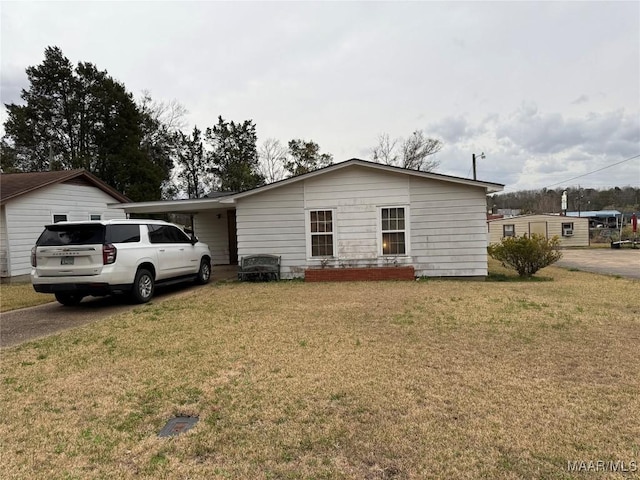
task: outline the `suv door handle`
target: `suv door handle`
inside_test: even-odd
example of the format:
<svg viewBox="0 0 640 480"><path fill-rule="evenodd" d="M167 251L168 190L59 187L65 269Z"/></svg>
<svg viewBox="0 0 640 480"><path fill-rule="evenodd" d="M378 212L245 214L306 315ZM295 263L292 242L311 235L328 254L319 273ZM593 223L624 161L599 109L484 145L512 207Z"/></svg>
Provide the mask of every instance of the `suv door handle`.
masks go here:
<svg viewBox="0 0 640 480"><path fill-rule="evenodd" d="M159 252L163 252L166 250L164 249L159 249Z"/></svg>

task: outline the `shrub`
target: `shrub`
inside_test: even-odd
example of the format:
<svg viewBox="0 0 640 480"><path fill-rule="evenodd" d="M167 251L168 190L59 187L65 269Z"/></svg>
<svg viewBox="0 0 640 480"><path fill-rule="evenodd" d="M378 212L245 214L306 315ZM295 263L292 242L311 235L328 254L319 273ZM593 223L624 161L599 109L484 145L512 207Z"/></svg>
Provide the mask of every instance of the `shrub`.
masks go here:
<svg viewBox="0 0 640 480"><path fill-rule="evenodd" d="M558 249L560 242L559 238L555 236L549 239L541 235L534 234L529 237L525 235L520 237L504 237L500 243L493 244L488 247L488 252L491 257L501 262L503 266L515 269L521 277L531 277L539 270L552 264L559 260L563 255Z"/></svg>

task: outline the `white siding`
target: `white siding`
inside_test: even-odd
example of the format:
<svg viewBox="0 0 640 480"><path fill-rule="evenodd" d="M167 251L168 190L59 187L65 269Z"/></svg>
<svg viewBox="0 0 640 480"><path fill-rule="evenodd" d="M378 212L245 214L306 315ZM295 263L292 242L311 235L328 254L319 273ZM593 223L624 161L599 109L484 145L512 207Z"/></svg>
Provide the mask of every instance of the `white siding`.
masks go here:
<svg viewBox="0 0 640 480"><path fill-rule="evenodd" d="M272 254L281 256L281 272L282 278L303 277L306 259L305 254L305 232L303 190L302 181L252 196L239 199L236 206L237 223L238 257L255 254Z"/></svg>
<svg viewBox="0 0 640 480"><path fill-rule="evenodd" d="M102 214L102 220L127 218L122 209L109 209L106 204L118 203L115 199L98 188L90 186L69 184L56 184L39 189L8 201L5 205L5 216L8 238L10 264L9 269L9 276L25 275L30 273L30 251L43 229L44 225L52 223L52 214L66 214L69 221L88 221L91 214Z"/></svg>
<svg viewBox="0 0 640 480"><path fill-rule="evenodd" d="M328 260L329 265L339 267L397 264L413 264L419 276L487 276L487 254L486 199L485 188L459 185L445 181L425 179L354 166L339 171L316 176L309 179L241 199L237 203L238 241L239 256L262 253L282 255L282 278L302 277L305 268L320 265L323 260L310 258L307 211L316 210L332 210L334 214L335 242L335 258ZM408 255L381 256L380 207L405 207L407 216Z"/></svg>
<svg viewBox="0 0 640 480"><path fill-rule="evenodd" d="M420 276L487 276L486 194L484 188L453 184L448 182L412 177L410 181L411 207L411 251L416 274Z"/></svg>
<svg viewBox="0 0 640 480"><path fill-rule="evenodd" d="M194 231L199 240L205 243L209 246L212 256L212 265L227 265L230 263L229 252L227 209L223 210L207 211L198 213L194 215Z"/></svg>
<svg viewBox="0 0 640 480"><path fill-rule="evenodd" d="M5 213L5 207L3 204L0 208L0 277L9 277L9 250L6 226Z"/></svg>
<svg viewBox="0 0 640 480"><path fill-rule="evenodd" d="M380 248L379 229L379 207L388 206L409 207L409 176L402 174L391 174L360 167L352 167L340 171L312 178L304 182L304 206L306 210L334 209L337 247L336 258L328 263L334 266L359 266L384 265L390 262L411 263L411 258L407 256L383 257L379 254ZM320 265L321 259L312 259L306 244L307 265Z"/></svg>

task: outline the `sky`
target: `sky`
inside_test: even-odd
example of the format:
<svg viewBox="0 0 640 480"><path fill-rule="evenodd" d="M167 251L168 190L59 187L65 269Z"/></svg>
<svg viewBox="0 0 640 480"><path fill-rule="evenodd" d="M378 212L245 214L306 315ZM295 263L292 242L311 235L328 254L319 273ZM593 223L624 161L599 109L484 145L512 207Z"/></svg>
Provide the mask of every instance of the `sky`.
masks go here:
<svg viewBox="0 0 640 480"><path fill-rule="evenodd" d="M212 127L218 116L240 122L251 118L256 124L259 144L272 137L285 144L294 137L314 141L337 162L355 157L368 159L381 134L405 138L417 129L443 141L445 147L437 155L439 173L471 178L472 153L486 156L477 160L477 179L505 184L505 191L538 188L640 186L640 155L640 144L640 2L150 2L1 2L0 7L0 92L2 103L21 103L20 90L29 86L24 69L42 62L46 46L58 46L72 63L91 62L124 84L138 98L147 90L156 101L177 101L187 109L185 129ZM0 120L6 120L6 110L2 106Z"/></svg>

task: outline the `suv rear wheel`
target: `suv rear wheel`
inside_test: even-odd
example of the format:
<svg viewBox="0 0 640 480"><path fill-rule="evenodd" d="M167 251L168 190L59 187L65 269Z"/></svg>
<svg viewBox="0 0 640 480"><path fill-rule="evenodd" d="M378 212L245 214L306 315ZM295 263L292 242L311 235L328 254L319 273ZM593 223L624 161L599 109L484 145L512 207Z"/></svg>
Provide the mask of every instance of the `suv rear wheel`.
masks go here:
<svg viewBox="0 0 640 480"><path fill-rule="evenodd" d="M61 304L65 306L74 306L79 304L83 300L83 295L70 293L55 293L55 297L57 301Z"/></svg>
<svg viewBox="0 0 640 480"><path fill-rule="evenodd" d="M211 275L211 270L210 261L204 257L201 261L200 268L197 275L196 283L201 284L205 284L209 282Z"/></svg>
<svg viewBox="0 0 640 480"><path fill-rule="evenodd" d="M133 287L132 294L133 299L138 303L146 303L152 298L154 291L154 279L152 274L147 269L139 269L136 274Z"/></svg>

